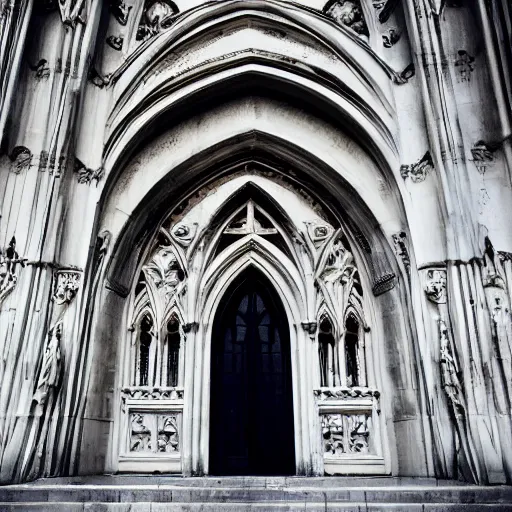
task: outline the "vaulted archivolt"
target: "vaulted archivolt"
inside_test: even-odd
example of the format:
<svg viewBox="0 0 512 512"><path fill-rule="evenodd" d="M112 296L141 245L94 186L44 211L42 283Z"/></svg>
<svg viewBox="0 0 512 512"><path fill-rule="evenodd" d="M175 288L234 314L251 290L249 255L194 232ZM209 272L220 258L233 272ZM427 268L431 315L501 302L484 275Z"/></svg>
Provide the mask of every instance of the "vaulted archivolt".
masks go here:
<svg viewBox="0 0 512 512"><path fill-rule="evenodd" d="M281 297L288 318L291 346L295 436L298 472L384 473L388 467L381 442L383 423L379 403L379 376L375 372L374 355L364 349L369 330L367 310L372 308L360 274L356 256L343 226L304 192L297 191L273 177L246 172L214 183L175 209L159 228L139 265L140 271L133 288L130 309L130 335L126 338L118 452L119 469L140 471L161 470L182 471L183 454L192 453L192 472L208 472L209 378L211 341L213 320L223 294L237 276L252 267L263 273ZM163 426L167 420L175 429L172 446Z"/></svg>

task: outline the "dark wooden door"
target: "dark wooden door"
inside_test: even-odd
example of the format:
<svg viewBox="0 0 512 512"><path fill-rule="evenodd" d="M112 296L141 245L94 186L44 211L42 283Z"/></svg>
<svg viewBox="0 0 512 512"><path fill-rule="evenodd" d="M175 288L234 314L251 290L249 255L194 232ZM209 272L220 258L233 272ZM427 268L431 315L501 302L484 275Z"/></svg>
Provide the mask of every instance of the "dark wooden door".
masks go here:
<svg viewBox="0 0 512 512"><path fill-rule="evenodd" d="M282 304L271 284L258 271L247 271L232 284L217 312L213 328L211 384L210 473L214 475L295 475L294 435L289 331L287 318Z"/></svg>

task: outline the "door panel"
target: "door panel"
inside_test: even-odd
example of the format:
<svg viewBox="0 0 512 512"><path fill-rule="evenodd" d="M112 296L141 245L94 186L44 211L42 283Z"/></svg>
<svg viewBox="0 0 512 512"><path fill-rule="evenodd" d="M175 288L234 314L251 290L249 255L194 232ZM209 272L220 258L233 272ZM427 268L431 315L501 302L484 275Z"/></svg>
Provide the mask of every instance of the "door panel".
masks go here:
<svg viewBox="0 0 512 512"><path fill-rule="evenodd" d="M288 323L284 309L270 283L258 271L247 271L231 286L218 310L213 329L212 356L210 455L210 474L255 474L295 474L292 390Z"/></svg>

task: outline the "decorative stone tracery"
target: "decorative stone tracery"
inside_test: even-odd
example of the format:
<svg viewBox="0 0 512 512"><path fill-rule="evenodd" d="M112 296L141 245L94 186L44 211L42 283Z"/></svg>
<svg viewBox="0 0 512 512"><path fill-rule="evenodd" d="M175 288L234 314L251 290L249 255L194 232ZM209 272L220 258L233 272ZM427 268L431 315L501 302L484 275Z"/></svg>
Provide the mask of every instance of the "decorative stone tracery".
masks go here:
<svg viewBox="0 0 512 512"><path fill-rule="evenodd" d="M126 430L132 433L121 442L120 467L133 467L136 453L143 452L157 460L158 453L181 454L177 422L161 419L170 406L179 412L191 397L183 395L182 387L188 372L198 371L185 365L185 355L192 340L202 339L201 343L210 343L203 324L210 315L205 309L223 282L233 277L232 264L237 268L239 260L268 266L269 275L296 281L298 297L288 296L285 303L296 300L314 312L310 318L299 318L302 335L312 342L317 355L310 363L320 375L319 390L315 391L316 403L329 403L330 420L344 424L349 435L344 441L343 453L353 461L368 451L368 437L371 431L379 428L379 420L371 419L379 393L375 388L367 388L368 377L365 332L368 328L363 303L363 289L355 257L343 229L326 221L309 207L305 207L304 220L295 221L288 215L286 203L278 203L267 189L282 195L281 186L266 177L235 176L239 188L226 197L218 188L215 195L199 194L203 201L193 203L179 215L171 215L161 226L140 267L140 273L134 290L131 329L127 351L129 355L122 395L122 407ZM317 426L319 438L326 427L327 414L320 406ZM382 470L383 459L377 447L375 453L377 472ZM357 414L348 413L346 407L350 404L360 408ZM171 367L177 369L177 378L171 377ZM348 471L342 464L334 472ZM314 399L311 388L308 399ZM163 420L166 427L157 427Z"/></svg>

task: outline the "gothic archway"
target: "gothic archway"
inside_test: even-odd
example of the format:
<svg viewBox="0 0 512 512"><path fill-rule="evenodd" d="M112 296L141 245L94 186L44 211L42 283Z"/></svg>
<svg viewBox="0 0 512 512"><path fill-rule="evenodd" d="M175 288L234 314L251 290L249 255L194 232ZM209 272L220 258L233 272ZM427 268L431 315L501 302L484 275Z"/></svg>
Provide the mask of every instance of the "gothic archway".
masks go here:
<svg viewBox="0 0 512 512"><path fill-rule="evenodd" d="M212 333L210 449L210 473L214 475L238 474L279 475L295 474L293 407L289 329L286 313L280 300L270 282L259 272L250 267L238 277L225 294L216 314Z"/></svg>

